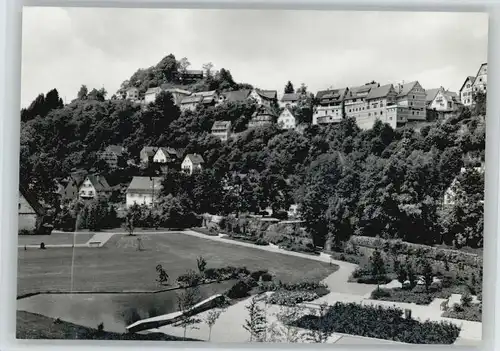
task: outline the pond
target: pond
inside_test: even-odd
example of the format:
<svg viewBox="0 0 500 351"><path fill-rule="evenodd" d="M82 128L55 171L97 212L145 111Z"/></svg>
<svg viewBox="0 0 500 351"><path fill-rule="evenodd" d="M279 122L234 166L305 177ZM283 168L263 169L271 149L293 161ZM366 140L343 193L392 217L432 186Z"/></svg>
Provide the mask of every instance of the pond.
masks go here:
<svg viewBox="0 0 500 351"><path fill-rule="evenodd" d="M59 318L65 321L88 327L95 328L102 322L106 331L122 333L126 332L125 327L141 319L153 317L177 311L177 294L182 293L184 289L180 289L159 293L103 294L43 294L17 300L17 309L23 311L39 314L53 318ZM199 286L200 300L226 291L236 282L233 280Z"/></svg>

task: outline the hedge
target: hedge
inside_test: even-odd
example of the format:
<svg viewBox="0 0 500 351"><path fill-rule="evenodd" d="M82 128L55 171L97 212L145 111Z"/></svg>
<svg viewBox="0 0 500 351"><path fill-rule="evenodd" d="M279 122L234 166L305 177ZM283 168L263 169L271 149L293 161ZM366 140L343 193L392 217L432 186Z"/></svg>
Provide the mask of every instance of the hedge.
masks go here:
<svg viewBox="0 0 500 351"><path fill-rule="evenodd" d="M331 333L335 332L348 334L415 344L453 344L459 335L460 331L460 327L448 322L434 322L428 321L422 322L411 319L407 319L403 317L403 310L395 307L369 306L352 303L344 303L338 302L333 306L331 306L323 317L319 317L312 315L307 315L292 323L298 327L315 330L325 330Z"/></svg>
<svg viewBox="0 0 500 351"><path fill-rule="evenodd" d="M483 265L483 259L478 255L461 251L432 247L424 245L405 242L398 240L388 240L374 237L358 236L352 236L350 240L352 244L372 249L377 249L388 252L392 252L394 250L397 254L404 255L424 257L440 261L445 261L457 264L461 263L466 265L475 267Z"/></svg>
<svg viewBox="0 0 500 351"><path fill-rule="evenodd" d="M269 303L274 304L290 306L294 306L295 305L303 302L307 302L315 300L319 297L315 292L309 291L277 291L272 294L268 301Z"/></svg>

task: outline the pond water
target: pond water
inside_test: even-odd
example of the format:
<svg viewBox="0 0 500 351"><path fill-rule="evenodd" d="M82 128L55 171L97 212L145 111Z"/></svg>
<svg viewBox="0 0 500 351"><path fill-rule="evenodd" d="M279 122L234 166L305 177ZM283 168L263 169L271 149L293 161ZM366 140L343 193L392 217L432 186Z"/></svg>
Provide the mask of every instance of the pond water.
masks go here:
<svg viewBox="0 0 500 351"><path fill-rule="evenodd" d="M17 310L39 314L53 318L59 318L65 321L88 327L95 328L102 322L106 331L122 333L126 332L125 327L141 319L153 317L177 311L177 294L182 293L182 289L159 293L137 294L138 293L122 294L43 294L17 300ZM200 300L226 291L237 281L226 281L219 283L214 283L199 286Z"/></svg>

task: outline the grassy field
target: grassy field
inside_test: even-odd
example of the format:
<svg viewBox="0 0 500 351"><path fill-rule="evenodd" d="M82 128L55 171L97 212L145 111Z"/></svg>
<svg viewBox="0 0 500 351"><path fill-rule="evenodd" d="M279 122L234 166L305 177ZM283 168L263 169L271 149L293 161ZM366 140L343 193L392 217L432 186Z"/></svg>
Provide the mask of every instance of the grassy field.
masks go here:
<svg viewBox="0 0 500 351"><path fill-rule="evenodd" d="M99 332L95 329L89 328L74 324L62 321L57 322L53 319L40 315L22 311L18 311L16 318L16 339L83 339L106 340L153 340L174 341L182 339L161 333L141 334L125 334L105 332ZM197 341L193 339L187 339L187 341Z"/></svg>
<svg viewBox="0 0 500 351"><path fill-rule="evenodd" d="M156 282L157 275L155 268L157 264L161 264L169 275L172 281L189 269L197 270L196 261L197 257L202 256L207 260L207 268L229 266L245 266L250 270L267 269L279 279L286 282L321 280L336 270L336 266L321 262L234 245L222 243L177 233L142 236L144 251L137 251L135 237L120 235L113 236L103 248L76 248L74 266L74 291L123 291L156 290L160 288ZM41 291L51 290L70 291L72 248L51 248L44 250L33 249L25 250L21 248L18 251L18 295Z"/></svg>

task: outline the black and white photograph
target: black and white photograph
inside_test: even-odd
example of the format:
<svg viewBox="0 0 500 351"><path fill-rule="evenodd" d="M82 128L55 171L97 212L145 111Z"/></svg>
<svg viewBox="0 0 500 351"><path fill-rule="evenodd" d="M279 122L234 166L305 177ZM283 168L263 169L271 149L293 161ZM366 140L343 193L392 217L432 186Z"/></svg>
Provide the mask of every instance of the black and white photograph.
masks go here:
<svg viewBox="0 0 500 351"><path fill-rule="evenodd" d="M488 13L434 12L234 9L23 7L22 34L16 324L16 339L123 340L229 343L313 343L375 345L433 344L481 346L482 332L483 250L486 107L488 66Z"/></svg>

